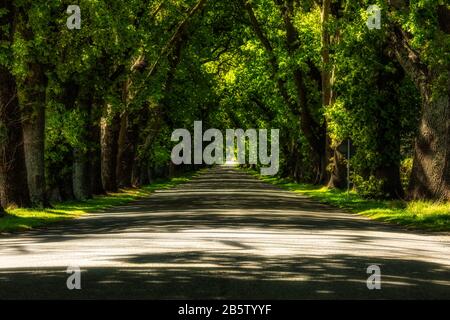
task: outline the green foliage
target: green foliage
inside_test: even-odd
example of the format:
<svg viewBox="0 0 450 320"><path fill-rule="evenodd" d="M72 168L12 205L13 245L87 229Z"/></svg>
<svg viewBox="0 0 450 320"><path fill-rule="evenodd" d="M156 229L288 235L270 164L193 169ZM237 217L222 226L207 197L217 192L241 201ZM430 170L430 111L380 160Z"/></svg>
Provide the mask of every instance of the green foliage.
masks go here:
<svg viewBox="0 0 450 320"><path fill-rule="evenodd" d="M383 185L386 181L379 180L376 176L377 169L388 164L398 167L403 158L410 156L413 145L410 140L415 136L420 110L420 97L418 91L403 71L401 66L390 57L389 41L387 37L387 25L384 25L382 31L368 30L365 25L366 13L360 6L348 7L347 12L339 22L339 31L343 36L333 46L333 57L336 81L334 90L338 96L336 102L325 111L328 127L335 147L350 136L358 150L351 161L352 171L357 178L355 182L358 191L365 197L383 197ZM351 12L360 12L358 16L348 15Z"/></svg>
<svg viewBox="0 0 450 320"><path fill-rule="evenodd" d="M156 167L163 166L169 163L170 159L170 153L171 147L170 149L171 144L170 139L171 134L167 127L162 129L158 135L153 141L148 160Z"/></svg>
<svg viewBox="0 0 450 320"><path fill-rule="evenodd" d="M42 210L9 208L6 216L0 219L0 234L6 232L12 232L20 230L27 230L42 227L60 221L76 218L100 210L106 209L115 206L124 205L132 201L148 197L155 191L174 187L180 184L188 181L198 173L190 172L181 176L170 179L158 180L151 184L138 189L126 189L116 193L111 193L104 196L97 196L92 199L84 201L72 201L54 204L54 208Z"/></svg>
<svg viewBox="0 0 450 320"><path fill-rule="evenodd" d="M371 175L368 179L364 179L364 178L358 175L353 175L352 180L356 188L357 193L361 196L367 199L382 199L386 197L383 191L383 186L386 182L384 180L378 179L375 176Z"/></svg>
<svg viewBox="0 0 450 320"><path fill-rule="evenodd" d="M287 179L283 179L272 177L259 176L258 173L253 171L252 173L264 181L271 183L291 191L305 195L315 200L352 212L368 217L375 220L400 225L412 229L419 229L431 231L450 231L450 203L437 203L422 201L414 201L407 203L399 201L375 200L366 199L354 192L349 193L335 189L329 189L325 187L306 184L299 184Z"/></svg>
<svg viewBox="0 0 450 320"><path fill-rule="evenodd" d="M403 188L406 190L408 187L411 175L413 164L413 158L405 158L401 163L400 172L401 180Z"/></svg>
<svg viewBox="0 0 450 320"><path fill-rule="evenodd" d="M281 133L281 173L292 176L292 171L300 171L297 178L312 182L315 178L313 153L300 121L302 108L311 112L313 120L325 128L334 148L349 137L355 143L356 153L350 162L356 190L363 196L379 198L385 195L385 181L376 176L380 168L387 165L401 167L403 187L407 186L411 168L412 142L416 134L421 102L419 91L395 58L389 36L394 28L400 27L407 32L411 46L437 76L432 87L440 94L448 92L447 72L450 61L450 38L438 26L437 5L447 5L442 1L420 0L410 1L409 8L394 9L381 0L344 1L338 17L332 16L326 28L331 35L330 65L322 65L322 29L320 1L294 1L292 20L298 38L289 46L281 7L273 0L250 0L261 30L272 48L270 53L255 33L242 1L207 1L206 8L192 18L187 16L198 0L141 1L67 0L18 0L13 3L19 14L12 43L0 42L0 65L7 67L16 78L21 99L29 91L46 92L46 162L49 185L54 186L58 176L71 176L74 149L88 151L99 147L99 141L87 141L90 130L101 120L110 124L121 115L129 114L128 125L136 131L136 160L151 167L168 165L172 144L170 140L171 130L178 128L192 129L193 121L202 120L206 127L225 128L279 128ZM328 108L322 106L321 73L324 69L332 72L334 101ZM367 5L375 3L383 8L382 30L370 30L366 27ZM82 30L69 30L65 26L67 15L65 10L68 4L78 4L82 9ZM308 103L304 106L299 104L299 93L292 70L300 70L304 76ZM42 66L48 80L38 84L38 89L26 81L33 75L31 64ZM174 43L170 41L182 21L188 21ZM285 86L287 97L281 96L280 83ZM11 31L9 25L2 25L2 32ZM0 9L0 18L8 12ZM133 68L142 63L142 69ZM154 73L148 73L154 64Z"/></svg>

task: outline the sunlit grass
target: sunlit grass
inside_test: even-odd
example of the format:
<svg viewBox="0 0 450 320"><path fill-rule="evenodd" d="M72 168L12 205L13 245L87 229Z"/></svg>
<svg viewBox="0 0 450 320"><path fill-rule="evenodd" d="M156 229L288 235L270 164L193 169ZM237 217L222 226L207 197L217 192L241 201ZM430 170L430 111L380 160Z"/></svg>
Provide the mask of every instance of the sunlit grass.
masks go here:
<svg viewBox="0 0 450 320"><path fill-rule="evenodd" d="M53 204L53 208L41 210L39 209L17 209L9 208L5 217L0 218L0 232L9 232L14 231L27 230L46 225L55 222L79 217L88 213L120 205L126 204L134 200L149 196L153 191L158 190L167 189L188 181L198 173L189 173L182 176L165 180L159 180L147 186L137 189L123 189L116 193L108 193L107 195L95 196L91 199L84 201L70 201Z"/></svg>
<svg viewBox="0 0 450 320"><path fill-rule="evenodd" d="M450 203L437 203L425 201L414 201L410 202L400 201L386 201L370 200L362 198L354 191L349 192L312 185L295 183L289 180L276 177L260 176L257 172L248 171L265 181L274 184L291 191L300 193L322 202L363 215L375 220L382 221L414 228L436 231L450 231Z"/></svg>

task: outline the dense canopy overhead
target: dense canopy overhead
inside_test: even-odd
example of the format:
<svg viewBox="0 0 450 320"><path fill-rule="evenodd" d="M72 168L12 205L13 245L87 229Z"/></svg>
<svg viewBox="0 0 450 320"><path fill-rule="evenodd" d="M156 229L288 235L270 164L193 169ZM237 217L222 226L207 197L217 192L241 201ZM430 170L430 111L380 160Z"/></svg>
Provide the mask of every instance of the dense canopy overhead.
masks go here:
<svg viewBox="0 0 450 320"><path fill-rule="evenodd" d="M180 170L170 162L171 132L178 127L192 130L194 121L201 120L205 128L280 128L281 175L301 181L341 188L347 186L346 159L338 147L351 139L356 152L350 161L352 184L362 195L375 197L448 200L450 196L450 105L450 7L446 1L255 0L214 1L210 0L69 0L0 0L0 198L3 206L47 206L51 200L85 199L99 193L133 185L146 184L152 177ZM81 29L70 29L66 27L68 5L79 5L81 12ZM377 3L381 9L381 29L367 28L367 7Z"/></svg>

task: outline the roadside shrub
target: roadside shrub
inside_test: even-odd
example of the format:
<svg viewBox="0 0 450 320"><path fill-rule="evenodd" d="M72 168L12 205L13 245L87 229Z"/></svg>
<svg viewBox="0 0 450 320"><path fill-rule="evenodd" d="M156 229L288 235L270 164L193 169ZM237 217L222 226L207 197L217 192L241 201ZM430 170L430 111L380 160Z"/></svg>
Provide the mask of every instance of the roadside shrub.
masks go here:
<svg viewBox="0 0 450 320"><path fill-rule="evenodd" d="M382 199L386 197L386 194L383 193L384 180L380 180L373 176L372 175L366 180L362 177L358 175L354 175L353 178L354 185L356 190L359 195L365 198L372 199Z"/></svg>
<svg viewBox="0 0 450 320"><path fill-rule="evenodd" d="M405 158L401 163L400 172L401 182L404 189L407 190L409 183L412 170L413 162L413 158Z"/></svg>

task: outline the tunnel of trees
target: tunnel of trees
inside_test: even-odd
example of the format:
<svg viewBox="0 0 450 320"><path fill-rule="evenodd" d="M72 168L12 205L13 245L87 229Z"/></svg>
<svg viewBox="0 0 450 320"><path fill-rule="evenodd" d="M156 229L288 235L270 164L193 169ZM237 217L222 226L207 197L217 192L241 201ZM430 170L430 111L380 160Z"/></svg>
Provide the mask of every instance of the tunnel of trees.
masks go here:
<svg viewBox="0 0 450 320"><path fill-rule="evenodd" d="M303 182L345 189L347 185L347 157L342 152L348 140L352 140L351 181L357 191L366 197L439 200L450 200L450 7L447 1L411 0L321 0L127 0L90 1L86 0L0 0L0 198L2 207L47 207L54 201L75 199L82 200L121 188L147 184L155 177L174 174L180 168L170 164L171 132L178 127L192 129L194 121L201 120L206 128L280 128L280 175ZM382 8L381 29L368 29L366 8L376 3ZM67 29L67 7L74 4L81 8L81 29Z"/></svg>

